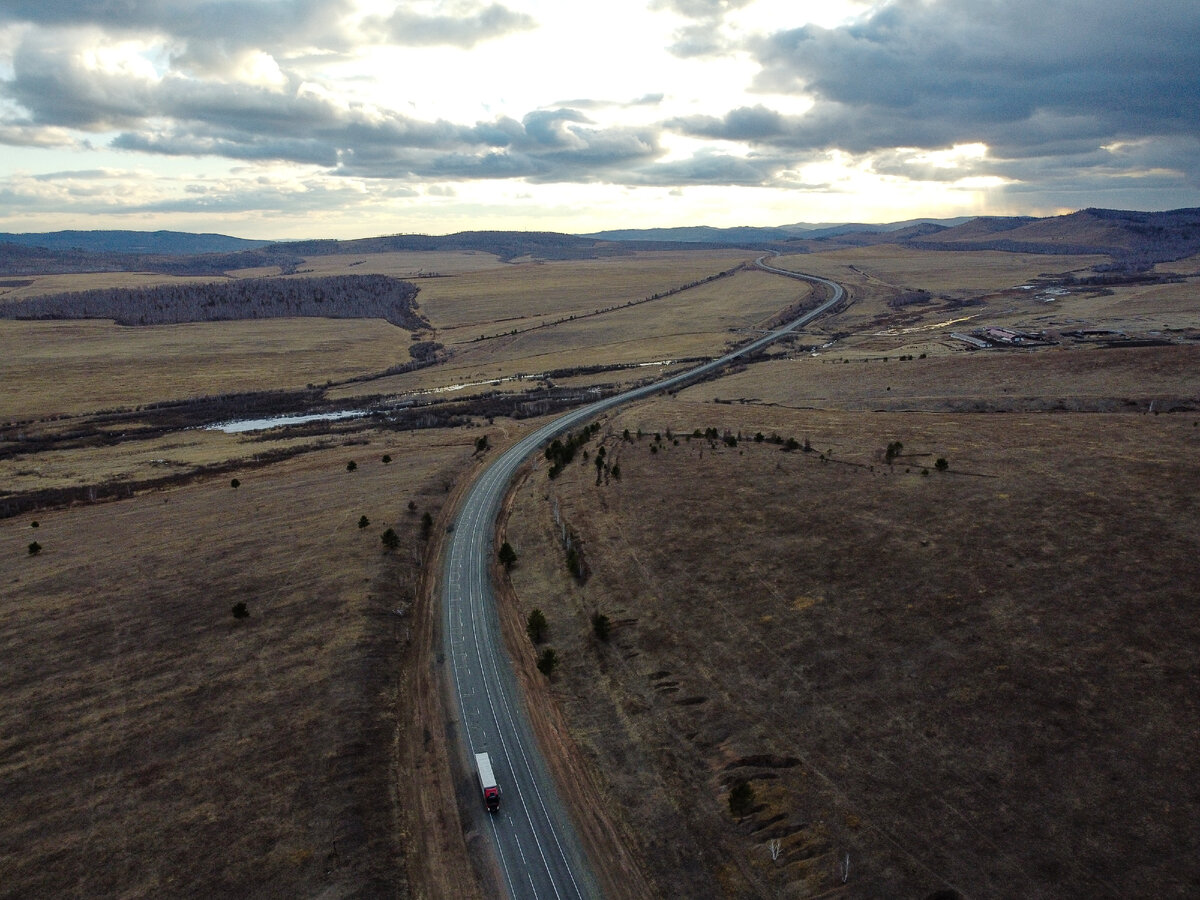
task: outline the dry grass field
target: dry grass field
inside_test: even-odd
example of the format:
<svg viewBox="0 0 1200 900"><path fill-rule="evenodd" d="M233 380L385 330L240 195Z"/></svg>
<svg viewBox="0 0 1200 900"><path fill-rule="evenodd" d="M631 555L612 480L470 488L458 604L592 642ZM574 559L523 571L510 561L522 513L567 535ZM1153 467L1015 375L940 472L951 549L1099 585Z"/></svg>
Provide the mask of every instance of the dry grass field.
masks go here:
<svg viewBox="0 0 1200 900"><path fill-rule="evenodd" d="M520 556L511 577L524 614L542 608L561 664L554 693L662 896L777 896L918 897L950 887L969 897L1192 896L1200 885L1196 833L1200 786L1194 765L1200 661L1194 587L1200 580L1196 412L1167 415L877 413L728 406L694 398L698 388L674 400L647 402L605 421L602 445L621 474L597 486L594 465L584 461L551 483L540 465L522 486L505 534ZM578 536L592 574L583 585L568 575L553 503ZM744 778L755 788L753 812L735 819L726 803L732 785ZM808 454L749 439L759 431L812 442ZM684 436L710 427L744 436L737 446ZM590 616L598 610L614 622L608 644L593 635ZM890 466L883 450L895 440L904 448ZM840 867L850 855L850 877L843 887ZM768 843L780 840L780 858L772 862Z"/></svg>
<svg viewBox="0 0 1200 900"><path fill-rule="evenodd" d="M295 389L383 369L409 360L409 333L379 320L283 319L246 322L193 323L167 326L123 327L108 321L0 321L0 378L7 388L0 396L0 422L85 414L116 407L130 408L155 402L242 391Z"/></svg>
<svg viewBox="0 0 1200 900"><path fill-rule="evenodd" d="M445 365L381 379L348 390L401 392L428 389L595 364L639 364L719 354L730 344L745 341L749 330L762 327L774 314L807 296L808 290L803 284L756 271L747 271L646 303L485 341L454 346L454 355ZM608 380L629 381L646 376L642 370L611 374ZM437 325L438 321L422 291L422 309ZM534 276L542 272L546 267L532 268ZM605 261L609 265L620 265L620 261Z"/></svg>
<svg viewBox="0 0 1200 900"><path fill-rule="evenodd" d="M505 265L492 254L474 251L428 251L424 252L401 252L373 253L360 255L348 254L317 255L305 257L299 268L305 270L303 274L314 276L353 274L381 274L404 278L414 278L436 274L443 275L457 275L484 270L501 268ZM237 277L265 277L279 274L278 266L267 268L234 270L231 274Z"/></svg>
<svg viewBox="0 0 1200 900"><path fill-rule="evenodd" d="M242 472L237 490L227 477L111 503L53 511L0 521L0 545L6 548L0 618L5 667L0 690L0 771L6 798L0 817L0 896L395 896L406 871L403 817L396 815L398 731L421 727L406 719L400 688L414 651L410 627L427 544L419 537L421 513L436 515L471 458L474 434L458 433L438 437L376 434L368 442L309 454L266 469ZM397 551L385 552L379 535L390 526L401 536ZM235 603L246 602L250 616L239 621L230 612ZM35 557L25 550L34 539L43 547Z"/></svg>
<svg viewBox="0 0 1200 900"><path fill-rule="evenodd" d="M1046 273L1060 273L1084 270L1106 259L1100 256L1050 256L1026 253L1007 253L996 251L924 251L892 245L882 245L866 248L843 249L827 253L781 256L771 262L777 267L819 275L841 281L853 279L856 274L863 279L890 287L909 289L924 289L937 294L965 295L969 292L996 290L1019 285Z"/></svg>
<svg viewBox="0 0 1200 900"><path fill-rule="evenodd" d="M731 268L756 256L752 252L727 250L690 253L646 253L595 260L552 261L499 264L493 268L418 282L422 290L418 298L424 313L450 341L469 341L481 334L496 334L527 324L590 312L603 307L619 305L672 289Z"/></svg>
<svg viewBox="0 0 1200 900"><path fill-rule="evenodd" d="M478 462L473 452L478 430L342 431L271 438L179 429L148 437L123 435L105 423L103 412L231 392L285 390L370 374L406 360L410 334L380 322L312 319L124 328L105 322L6 322L0 340L4 392L5 450L22 450L24 438L61 437L51 448L9 452L0 462L5 491L130 483L217 464L226 470L108 502L47 509L0 520L0 543L7 546L0 614L7 667L0 707L0 778L6 786L0 829L0 896L470 896L476 889L457 809L462 788L450 774L431 663L435 636L430 581L446 508ZM712 274L714 260L683 255L675 273L668 262L585 276L634 297ZM367 261L350 272L510 270L485 254ZM521 267L539 310L566 284L566 273L533 265ZM264 468L254 457L280 448L307 452ZM488 432L499 445L526 427L500 420ZM399 549L385 553L379 534L390 525L401 535ZM155 280L133 275L106 279L105 286ZM420 537L424 512L436 517L428 542ZM251 616L238 621L230 610L245 601ZM578 281L567 290L579 300L588 290ZM560 346L593 339L578 331ZM770 297L753 301L769 312Z"/></svg>
<svg viewBox="0 0 1200 900"><path fill-rule="evenodd" d="M726 376L718 382L689 388L680 393L688 398L799 409L835 408L874 411L935 410L949 412L1028 412L1032 411L1135 412L1197 405L1200 394L1200 373L1195 346L1108 348L1089 347L1028 351L988 350L972 354L943 352L925 359L851 357L835 351L815 357L807 355L769 361L745 371Z"/></svg>
<svg viewBox="0 0 1200 900"><path fill-rule="evenodd" d="M1189 280L1038 297L1018 287L1041 275L1085 268L1097 258L904 251L884 246L789 257L776 263L845 281L853 302L765 360L608 419L603 444L622 474L596 487L593 459L551 483L540 467L521 485L507 530L521 557L513 576L516 611L544 608L563 662L544 721L568 723L584 769L658 896L918 896L951 884L968 896L1186 896L1195 894L1199 797L1191 763L1200 673L1193 606L1200 387L1194 338L1200 331L1195 264L1171 264ZM0 322L0 492L127 484L123 499L0 518L0 644L9 660L0 694L0 896L471 896L479 891L459 810L471 794L449 762L436 678L438 541L458 494L481 464L473 444L484 432L500 448L533 424L467 411L471 426L410 431L346 424L259 436L195 430L137 407L247 391L296 391L333 382L326 399L437 400L535 388L535 379L418 394L530 373L718 354L808 295L804 284L751 270L675 292L757 255L703 250L582 261L502 263L486 252L310 257L304 274L422 274L418 304L451 354L444 363L398 376L370 377L407 360L411 334L382 322L314 319L123 328L104 322ZM998 323L1050 330L1111 328L1175 343L1107 350L1069 342L1035 351L964 351L948 331ZM583 540L592 578L573 583L548 523L553 496ZM669 367L580 373L554 381L579 388L637 381ZM741 778L755 787L753 810L734 819L727 792ZM744 439L758 431L811 440L810 453ZM707 426L744 434L737 447L682 436ZM596 609L615 623L607 645L589 635ZM896 309L887 300L923 288L931 301ZM384 553L379 533L392 526L401 546ZM188 479L146 490L146 482L175 472ZM882 453L892 440L905 446L890 466ZM271 450L299 454L267 464Z"/></svg>
<svg viewBox="0 0 1200 900"><path fill-rule="evenodd" d="M1200 354L1194 344L1106 349L1089 346L968 353L948 342L937 304L895 328L885 299L899 289L953 292L952 255L963 270L957 293L981 326L1030 318L1013 288L1065 261L988 254L885 256L867 268L868 251L839 252L853 261L801 257L804 269L851 281L854 304L812 331L846 336L816 356L792 353L615 415L603 428L607 464L621 467L597 484L594 456L551 483L540 465L520 487L505 533L521 557L512 575L520 621L534 606L546 612L562 666L551 689L598 781L661 895L915 897L950 888L966 896L1192 896L1200 884L1195 824L1200 818L1200 785L1192 765L1200 672L1193 588L1200 578L1192 553L1200 524L1194 456L1200 437ZM1075 293L1046 302L1058 327L1119 329L1140 336L1169 326L1194 335L1200 320L1200 294L1190 282ZM583 585L568 574L555 503L593 570ZM756 789L752 812L738 819L728 809L729 791L743 779ZM752 440L757 432L811 442L808 454ZM684 436L711 427L744 437L736 446ZM599 611L614 623L610 643L596 640L590 618ZM895 440L905 445L890 465L884 449ZM917 347L929 358L899 360Z"/></svg>

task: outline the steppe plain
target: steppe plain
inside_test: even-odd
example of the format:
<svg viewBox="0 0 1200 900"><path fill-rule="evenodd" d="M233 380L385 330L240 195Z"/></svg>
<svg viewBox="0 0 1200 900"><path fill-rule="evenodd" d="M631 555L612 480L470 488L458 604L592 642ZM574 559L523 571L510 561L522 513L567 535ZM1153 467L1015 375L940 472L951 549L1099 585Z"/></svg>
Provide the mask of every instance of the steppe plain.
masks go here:
<svg viewBox="0 0 1200 900"><path fill-rule="evenodd" d="M605 416L585 458L551 481L545 460L533 460L515 487L502 529L519 561L501 581L511 641L547 742L571 777L562 790L621 839L638 868L627 895L921 897L946 889L968 896L1193 896L1199 887L1198 630L1200 259L1159 264L1182 277L1170 283L1063 286L1104 258L990 251L925 251L882 245L778 257L772 264L833 278L848 287L850 303L775 349L719 378ZM412 333L375 320L283 320L127 328L101 322L0 322L0 480L6 497L44 492L47 502L0 520L0 645L8 662L0 686L0 896L480 896L474 869L481 822L469 774L452 762L440 693L435 599L441 538L459 492L494 452L543 419L505 416L533 391L589 393L658 376L743 341L810 296L804 284L748 268L752 251L682 249L591 260L500 260L483 252L331 255L304 261L313 274L380 273L414 278L429 328ZM373 418L236 435L196 427L206 406L164 421L159 404L251 391L343 402L447 402L454 413L436 428ZM949 334L991 326L1046 333L1044 345L973 351ZM561 664L550 682L537 673L523 621L533 607L544 610ZM444 345L439 364L393 375L415 338ZM5 290L0 303L89 281L59 274ZM571 577L560 540L563 519L581 543L591 576ZM754 803L735 817L727 798L739 781L753 787ZM593 635L594 613L612 620L607 642Z"/></svg>

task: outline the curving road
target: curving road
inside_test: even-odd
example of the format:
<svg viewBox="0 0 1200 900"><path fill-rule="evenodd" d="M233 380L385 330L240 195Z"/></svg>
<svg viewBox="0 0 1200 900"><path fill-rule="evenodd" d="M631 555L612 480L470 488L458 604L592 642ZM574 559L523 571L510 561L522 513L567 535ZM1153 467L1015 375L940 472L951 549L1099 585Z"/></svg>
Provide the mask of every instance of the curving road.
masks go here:
<svg viewBox="0 0 1200 900"><path fill-rule="evenodd" d="M443 643L458 707L461 736L467 753L489 752L502 795L500 812L488 817L498 864L510 898L581 898L601 896L567 812L560 801L526 717L512 667L504 652L496 605L489 578L495 526L505 492L521 463L559 434L591 421L604 410L693 381L802 327L841 301L845 291L834 282L768 266L762 256L754 264L765 271L826 285L833 292L830 299L781 328L719 358L669 378L577 409L536 430L498 457L469 489L456 520L446 560L443 584Z"/></svg>

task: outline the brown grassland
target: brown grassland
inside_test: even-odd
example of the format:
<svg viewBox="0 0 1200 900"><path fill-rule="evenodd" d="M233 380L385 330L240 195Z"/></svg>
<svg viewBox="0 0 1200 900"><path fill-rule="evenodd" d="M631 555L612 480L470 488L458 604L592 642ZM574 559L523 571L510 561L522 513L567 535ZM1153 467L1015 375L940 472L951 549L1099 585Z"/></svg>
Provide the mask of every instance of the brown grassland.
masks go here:
<svg viewBox="0 0 1200 900"><path fill-rule="evenodd" d="M1195 824L1200 792L1193 768L1199 628L1195 607L1200 479L1192 462L1200 435L1192 415L873 413L715 405L696 387L672 399L640 405L605 422L602 445L621 474L595 483L596 470L586 461L550 483L539 466L521 487L505 535L522 559L511 578L525 610L541 607L551 623L549 640L563 661L553 692L646 860L651 860L661 895L809 896L840 888L839 896L917 896L952 887L969 896L1189 896L1197 886ZM581 585L567 573L551 501L580 540L592 575ZM735 820L724 802L737 779L749 779L759 800L751 814ZM809 453L751 439L757 431L811 441ZM684 436L711 427L743 436L736 446ZM589 618L599 611L615 624L608 644L595 639ZM838 866L849 853L853 879L842 889ZM889 466L883 450L895 440L905 448ZM773 863L766 845L779 838L782 855Z"/></svg>
<svg viewBox="0 0 1200 900"><path fill-rule="evenodd" d="M158 401L250 390L285 390L347 377L408 361L409 334L379 320L283 319L258 321L198 323L165 326L123 327L108 321L0 321L0 380L14 387L0 396L0 421L79 414L117 407L134 407Z"/></svg>
<svg viewBox="0 0 1200 900"><path fill-rule="evenodd" d="M227 477L117 502L43 512L0 522L5 548L1 641L5 660L0 736L5 802L0 818L0 896L387 896L404 891L403 829L412 829L392 807L404 680L413 650L412 615L427 546L418 533L421 513L437 514L471 456L472 435L411 436L375 435L367 443L315 452L266 469L241 472L237 489ZM379 534L393 526L402 539L396 552L385 553ZM250 617L239 621L230 614L237 602L246 602ZM44 549L31 557L24 546L35 539Z"/></svg>
<svg viewBox="0 0 1200 900"><path fill-rule="evenodd" d="M654 896L920 897L950 887L969 897L1194 896L1200 888L1200 782L1192 759L1200 736L1200 621L1196 616L1200 300L1195 259L1165 266L1184 282L1051 292L1051 274L1085 270L1100 258L902 250L885 246L781 258L774 263L845 282L853 302L751 365L608 416L586 459L552 482L536 460L516 487L503 534L519 552L504 610L526 675L533 652L519 625L532 606L544 609L562 665L553 680L528 679L539 720L565 729L551 745L582 778L561 787L569 801L599 797L638 877ZM442 540L459 493L483 464L475 439L502 447L533 423L475 415L472 426L406 431L365 424L259 436L192 430L21 446L104 423L103 411L220 394L333 384L327 395L348 400L590 366L716 355L808 296L802 283L750 270L674 292L754 257L752 253L696 251L584 261L504 264L484 253L312 257L312 274L424 274L418 300L449 360L408 374L370 378L407 359L412 334L377 321L298 320L123 328L102 322L0 322L0 492L144 481L159 472L194 472L189 480L129 496L0 519L0 644L9 663L0 677L0 896L481 896L474 795L450 748L440 696L436 591ZM1047 332L1057 346L969 353L948 333L992 324ZM550 501L581 539L591 576L582 584L568 575ZM570 386L631 384L662 368L613 370L556 379ZM1105 347L1067 334L1111 329L1159 346ZM447 393L521 392L546 379L524 379ZM749 810L733 816L728 794L742 780L754 788ZM607 643L592 634L593 612L612 619ZM265 448L298 453L268 466L255 459ZM898 308L887 301L919 289L930 297ZM388 552L379 537L390 526L400 542ZM786 452L772 435L811 445Z"/></svg>

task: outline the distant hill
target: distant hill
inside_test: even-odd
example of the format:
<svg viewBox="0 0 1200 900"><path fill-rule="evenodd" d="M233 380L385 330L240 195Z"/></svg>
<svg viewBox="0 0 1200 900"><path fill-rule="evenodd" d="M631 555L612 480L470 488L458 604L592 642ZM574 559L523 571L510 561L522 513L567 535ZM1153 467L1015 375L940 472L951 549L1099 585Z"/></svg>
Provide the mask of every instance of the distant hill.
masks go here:
<svg viewBox="0 0 1200 900"><path fill-rule="evenodd" d="M1027 217L978 217L948 228L931 222L883 232L874 226L861 230L830 229L823 232L811 231L794 236L786 243L789 252L817 252L838 247L868 246L888 243L928 250L993 250L1045 254L1083 254L1108 255L1113 261L1097 268L1142 271L1157 263L1174 260L1200 253L1200 209L1183 209L1161 212L1142 212L1090 208L1066 215L1041 218Z"/></svg>
<svg viewBox="0 0 1200 900"><path fill-rule="evenodd" d="M696 242L747 245L758 245L801 238L806 239L817 239L851 233L879 233L892 232L930 224L942 227L953 227L972 220L969 216L946 219L915 219L892 223L873 224L857 223L826 223L818 224L798 223L772 227L739 227L719 228L707 226L690 226L662 228L609 230L581 236L612 241L665 241L691 243Z"/></svg>
<svg viewBox="0 0 1200 900"><path fill-rule="evenodd" d="M278 267L285 272L294 272L301 261L300 257L281 250L277 252L255 249L221 253L187 254L151 254L73 249L57 249L0 242L0 275L26 275L71 274L102 272L150 272L169 275L218 276L241 269Z"/></svg>
<svg viewBox="0 0 1200 900"><path fill-rule="evenodd" d="M56 250L79 250L91 252L111 252L162 255L186 255L235 252L253 249L267 245L269 241L244 239L217 234L198 234L169 231L146 232L122 230L96 230L88 231L68 230L45 233L0 233L0 242Z"/></svg>
<svg viewBox="0 0 1200 900"><path fill-rule="evenodd" d="M1200 209L1195 208L1158 212L1141 212L1090 208L1066 215L1042 218L979 219L926 238L907 241L909 245L927 249L986 249L1053 254L1104 254L1113 257L1112 267L1129 270L1144 270L1159 262L1171 261L1200 253Z"/></svg>
<svg viewBox="0 0 1200 900"><path fill-rule="evenodd" d="M1200 208L1151 212L1087 209L1067 215L1050 217L979 217L968 219L918 219L886 224L787 225L776 227L713 228L704 226L606 231L583 235L542 232L475 231L444 235L393 235L346 241L322 240L271 243L212 235L193 235L175 232L58 232L48 235L0 235L0 275L109 271L144 271L171 274L219 275L242 269L277 267L285 273L297 273L305 256L406 251L474 251L490 253L505 261L589 259L629 255L637 251L728 247L773 249L797 253L888 243L928 250L994 250L1049 254L1094 254L1111 256L1111 263L1096 268L1139 272L1159 263L1200 253Z"/></svg>
<svg viewBox="0 0 1200 900"><path fill-rule="evenodd" d="M991 240L999 233L1011 232L1033 222L1053 220L1040 220L1034 217L1008 217L980 216L939 233L942 240L968 241Z"/></svg>
<svg viewBox="0 0 1200 900"><path fill-rule="evenodd" d="M264 251L304 255L315 255L415 251L470 250L491 253L506 261L527 256L540 259L577 259L629 254L633 250L617 242L601 240L591 237L550 232L471 231L445 235L404 234L351 240L317 240L269 244Z"/></svg>
<svg viewBox="0 0 1200 900"><path fill-rule="evenodd" d="M580 237L609 241L698 243L721 244L745 244L758 245L786 240L794 235L785 227L736 227L722 228L707 226L682 226L659 228L610 230L587 234Z"/></svg>
<svg viewBox="0 0 1200 900"><path fill-rule="evenodd" d="M410 251L463 250L491 253L505 261L527 258L546 260L588 259L632 254L635 250L695 248L706 245L663 242L629 244L573 235L545 232L491 232L479 231L440 236L420 235L396 235L344 241L322 239L277 243L255 242L255 248L223 252L191 253L149 253L27 246L0 240L0 275L15 275L126 271L142 271L176 275L219 275L236 270L277 266L286 274L296 273L304 256ZM80 232L76 234L105 234ZM728 242L716 246L729 246Z"/></svg>

